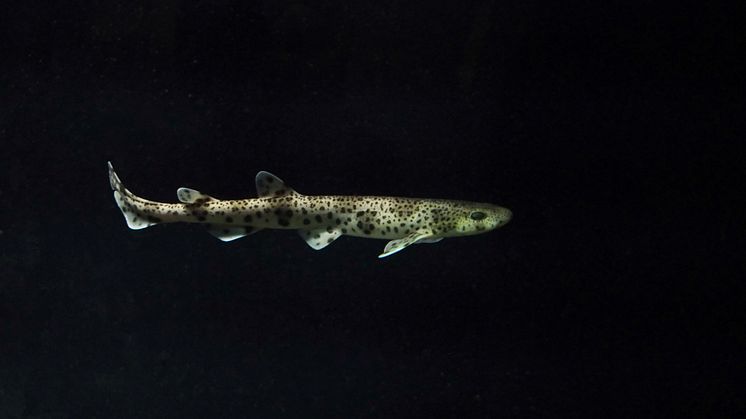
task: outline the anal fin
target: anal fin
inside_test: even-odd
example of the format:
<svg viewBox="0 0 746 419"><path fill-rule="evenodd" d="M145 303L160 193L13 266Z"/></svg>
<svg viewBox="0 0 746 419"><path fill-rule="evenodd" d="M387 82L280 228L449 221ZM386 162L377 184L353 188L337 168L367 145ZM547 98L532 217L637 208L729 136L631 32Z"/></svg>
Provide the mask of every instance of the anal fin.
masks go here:
<svg viewBox="0 0 746 419"><path fill-rule="evenodd" d="M238 226L219 224L208 224L207 229L210 234L219 239L226 242L235 240L255 233L262 229L249 226Z"/></svg>

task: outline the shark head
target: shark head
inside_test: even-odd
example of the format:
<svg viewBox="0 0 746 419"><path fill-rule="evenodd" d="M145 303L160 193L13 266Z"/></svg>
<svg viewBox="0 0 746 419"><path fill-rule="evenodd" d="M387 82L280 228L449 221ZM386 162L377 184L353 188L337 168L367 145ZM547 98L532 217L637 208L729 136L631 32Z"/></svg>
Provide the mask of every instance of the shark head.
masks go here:
<svg viewBox="0 0 746 419"><path fill-rule="evenodd" d="M509 222L512 217L512 213L509 209L495 205L486 203L477 203L465 202L458 206L453 212L455 216L455 228L451 233L456 236L466 236L484 233L495 229L501 227Z"/></svg>

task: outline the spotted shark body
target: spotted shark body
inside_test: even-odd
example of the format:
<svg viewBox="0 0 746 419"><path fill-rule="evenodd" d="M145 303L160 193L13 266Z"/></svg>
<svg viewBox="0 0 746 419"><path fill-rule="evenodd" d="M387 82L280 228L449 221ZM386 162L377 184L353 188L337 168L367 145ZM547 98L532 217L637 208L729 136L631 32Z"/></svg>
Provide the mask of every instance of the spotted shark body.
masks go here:
<svg viewBox="0 0 746 419"><path fill-rule="evenodd" d="M231 241L257 232L263 229L295 229L311 248L321 250L343 235L390 240L378 258L386 257L416 243L435 243L446 237L467 236L486 232L505 225L513 216L510 210L495 205L452 200L373 196L308 196L297 193L276 176L264 171L259 172L255 178L258 197L238 200L219 200L190 188L179 188L176 193L180 203L161 203L140 198L125 188L109 161L109 177L115 200L131 229L140 229L161 223L184 222L205 224L211 234L223 241Z"/></svg>

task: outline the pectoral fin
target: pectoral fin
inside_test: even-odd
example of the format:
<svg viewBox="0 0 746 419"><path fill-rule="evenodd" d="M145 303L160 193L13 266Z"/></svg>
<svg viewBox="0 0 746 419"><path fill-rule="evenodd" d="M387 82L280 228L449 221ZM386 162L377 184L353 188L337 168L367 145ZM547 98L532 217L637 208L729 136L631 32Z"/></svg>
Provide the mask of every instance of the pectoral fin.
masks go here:
<svg viewBox="0 0 746 419"><path fill-rule="evenodd" d="M378 258L386 257L402 250L410 245L420 243L434 243L442 240L442 237L435 237L430 231L417 231L401 239L389 241L385 247L383 253L378 256Z"/></svg>

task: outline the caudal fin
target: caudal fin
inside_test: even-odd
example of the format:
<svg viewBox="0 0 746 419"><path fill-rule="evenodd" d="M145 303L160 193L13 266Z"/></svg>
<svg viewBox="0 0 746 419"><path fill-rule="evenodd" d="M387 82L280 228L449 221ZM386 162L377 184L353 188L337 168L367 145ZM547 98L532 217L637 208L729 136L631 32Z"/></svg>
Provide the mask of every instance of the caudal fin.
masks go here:
<svg viewBox="0 0 746 419"><path fill-rule="evenodd" d="M145 228L158 223L160 220L153 216L149 216L138 212L136 203L146 201L135 195L125 188L115 171L111 162L107 162L108 166L109 178L111 187L114 192L115 201L119 207L126 220L128 227L135 230Z"/></svg>

